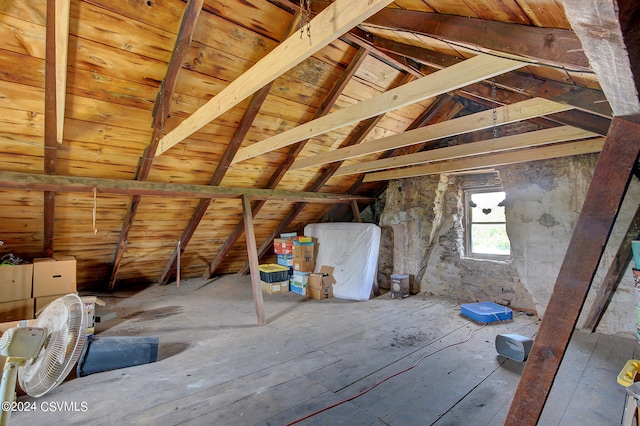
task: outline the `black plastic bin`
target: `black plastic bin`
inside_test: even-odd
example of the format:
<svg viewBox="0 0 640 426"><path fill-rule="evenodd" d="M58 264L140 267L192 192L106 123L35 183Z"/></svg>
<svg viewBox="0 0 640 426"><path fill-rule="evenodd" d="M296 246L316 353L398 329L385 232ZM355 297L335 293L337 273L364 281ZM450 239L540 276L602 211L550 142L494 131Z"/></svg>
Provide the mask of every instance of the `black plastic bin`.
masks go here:
<svg viewBox="0 0 640 426"><path fill-rule="evenodd" d="M157 361L159 340L157 337L139 336L89 336L77 366L77 376L82 377L90 374L133 366L151 363Z"/></svg>

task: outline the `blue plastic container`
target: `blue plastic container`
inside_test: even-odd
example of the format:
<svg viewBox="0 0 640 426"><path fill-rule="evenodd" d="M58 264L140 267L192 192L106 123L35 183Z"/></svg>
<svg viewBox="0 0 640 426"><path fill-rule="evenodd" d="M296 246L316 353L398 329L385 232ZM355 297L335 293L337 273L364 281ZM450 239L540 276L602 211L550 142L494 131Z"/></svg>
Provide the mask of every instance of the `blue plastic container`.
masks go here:
<svg viewBox="0 0 640 426"><path fill-rule="evenodd" d="M498 321L511 320L512 318L512 311L510 308L491 302L479 302L477 303L465 304L461 305L461 314L466 317L481 323L489 323Z"/></svg>

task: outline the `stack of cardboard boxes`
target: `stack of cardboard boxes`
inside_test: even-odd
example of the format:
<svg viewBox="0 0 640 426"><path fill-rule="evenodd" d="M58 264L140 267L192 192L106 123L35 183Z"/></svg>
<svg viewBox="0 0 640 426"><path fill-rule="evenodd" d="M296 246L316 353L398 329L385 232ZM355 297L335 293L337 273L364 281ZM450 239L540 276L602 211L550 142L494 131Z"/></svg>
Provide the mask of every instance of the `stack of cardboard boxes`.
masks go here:
<svg viewBox="0 0 640 426"><path fill-rule="evenodd" d="M58 256L51 258L35 258L33 264L9 265L0 265L0 322L14 321L26 319L31 319L49 303L63 295L76 292L76 259L72 256Z"/></svg>
<svg viewBox="0 0 640 426"><path fill-rule="evenodd" d="M315 299L324 299L333 297L333 285L336 281L333 277L333 267L323 265L318 273L314 273L315 267L316 244L311 237L299 236L295 233L280 234L279 239L274 239L274 251L277 256L278 265L289 267L289 291L304 296L309 296ZM263 280L263 291L273 293L273 286L269 287ZM280 286L278 293L284 292Z"/></svg>

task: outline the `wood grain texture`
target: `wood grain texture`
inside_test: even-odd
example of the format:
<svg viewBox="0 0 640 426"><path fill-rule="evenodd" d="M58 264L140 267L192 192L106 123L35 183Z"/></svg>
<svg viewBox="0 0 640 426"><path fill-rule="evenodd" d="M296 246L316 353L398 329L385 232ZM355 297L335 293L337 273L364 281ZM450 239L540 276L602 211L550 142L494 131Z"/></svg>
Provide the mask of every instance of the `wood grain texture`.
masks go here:
<svg viewBox="0 0 640 426"><path fill-rule="evenodd" d="M521 67L521 62L481 55L451 67L445 71L432 74L381 94L375 97L310 122L240 150L234 160L234 164L273 150L287 146L306 138L312 137L325 132L390 111L397 108L439 95L463 86L472 83Z"/></svg>
<svg viewBox="0 0 640 426"><path fill-rule="evenodd" d="M308 41L296 36L292 36L279 45L266 56L256 63L255 67L235 80L205 106L196 112L160 141L156 155L160 155L194 132L255 92L267 83L272 81L306 58L319 50L346 31L384 7L392 0L376 0L368 2L368 4L351 2L346 0L339 0L327 9L326 13L321 13L313 19L313 25L320 29L314 36L314 40L309 47Z"/></svg>

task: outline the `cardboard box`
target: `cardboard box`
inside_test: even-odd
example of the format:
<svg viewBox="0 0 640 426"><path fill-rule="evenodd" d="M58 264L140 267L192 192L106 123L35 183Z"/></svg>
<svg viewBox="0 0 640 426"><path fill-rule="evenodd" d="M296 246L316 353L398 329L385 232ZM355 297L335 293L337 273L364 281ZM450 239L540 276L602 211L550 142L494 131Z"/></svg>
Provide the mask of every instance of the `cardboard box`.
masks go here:
<svg viewBox="0 0 640 426"><path fill-rule="evenodd" d="M334 267L325 265L321 265L319 272L310 274L308 282L309 286L317 288L323 288L332 287L336 282L333 276Z"/></svg>
<svg viewBox="0 0 640 426"><path fill-rule="evenodd" d="M288 293L290 284L289 280L285 280L287 281L269 283L267 282L261 281L262 287L262 291L269 294L279 294Z"/></svg>
<svg viewBox="0 0 640 426"><path fill-rule="evenodd" d="M293 273L291 280L296 282L300 284L308 284L308 277L309 279L310 272L298 271L294 270Z"/></svg>
<svg viewBox="0 0 640 426"><path fill-rule="evenodd" d="M96 306L105 306L106 304L104 301L95 296L82 296L81 299L85 306L86 311L88 319L87 328L87 334L95 334L95 326Z"/></svg>
<svg viewBox="0 0 640 426"><path fill-rule="evenodd" d="M293 246L293 244L292 240L288 239L274 239L274 252L277 254L292 254Z"/></svg>
<svg viewBox="0 0 640 426"><path fill-rule="evenodd" d="M24 264L20 265L4 265L0 266L0 302L5 302L28 299L32 297L33 264Z"/></svg>
<svg viewBox="0 0 640 426"><path fill-rule="evenodd" d="M336 282L332 274L334 270L333 266L322 265L319 272L310 274L308 280L308 292L311 297L315 299L324 299L333 297L333 285Z"/></svg>
<svg viewBox="0 0 640 426"><path fill-rule="evenodd" d="M57 256L53 258L40 258L34 259L33 268L33 298L73 293L76 293L76 259L72 256Z"/></svg>
<svg viewBox="0 0 640 426"><path fill-rule="evenodd" d="M294 259L293 263L293 267L294 271L309 272L313 272L313 271L315 267L315 262L313 261L309 262L299 261L295 261Z"/></svg>
<svg viewBox="0 0 640 426"><path fill-rule="evenodd" d="M34 301L33 297L28 299L0 303L0 322L15 321L26 319L34 319Z"/></svg>
<svg viewBox="0 0 640 426"><path fill-rule="evenodd" d="M307 294L307 285L305 284L296 283L295 281L291 281L290 286L290 292L291 292L304 296L308 295Z"/></svg>
<svg viewBox="0 0 640 426"><path fill-rule="evenodd" d="M291 267L293 266L293 263L292 254L277 254L277 262L279 265Z"/></svg>
<svg viewBox="0 0 640 426"><path fill-rule="evenodd" d="M315 244L312 242L305 242L293 241L293 256L294 264L296 261L305 262L310 262L314 261L315 257Z"/></svg>
<svg viewBox="0 0 640 426"><path fill-rule="evenodd" d="M310 297L314 299L318 299L320 300L324 299L333 298L333 287L321 288L315 288L308 286L307 291Z"/></svg>

